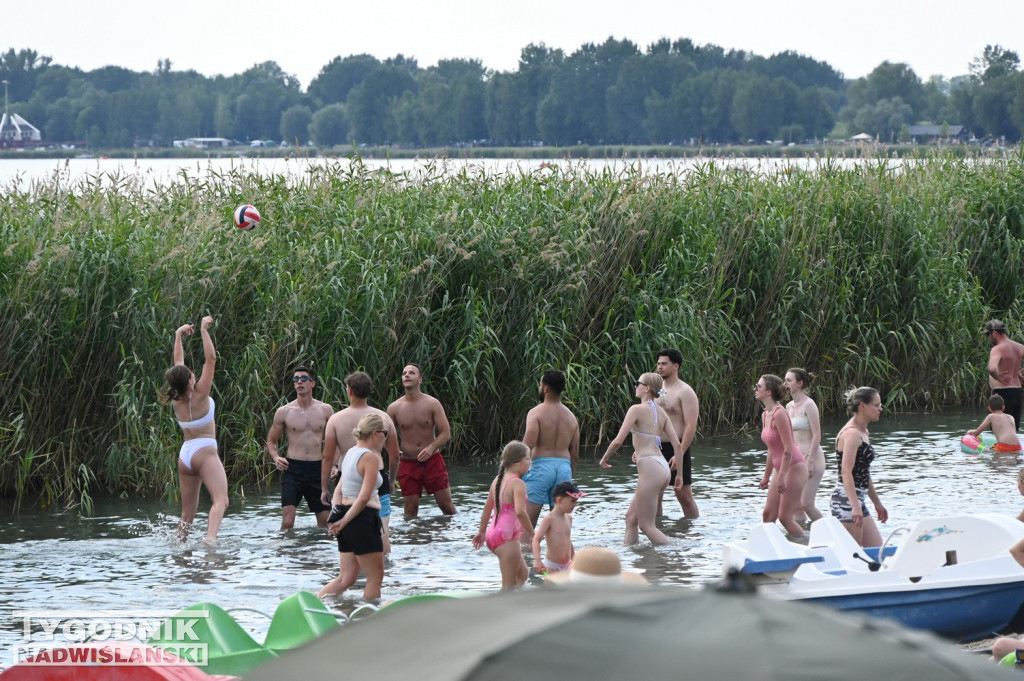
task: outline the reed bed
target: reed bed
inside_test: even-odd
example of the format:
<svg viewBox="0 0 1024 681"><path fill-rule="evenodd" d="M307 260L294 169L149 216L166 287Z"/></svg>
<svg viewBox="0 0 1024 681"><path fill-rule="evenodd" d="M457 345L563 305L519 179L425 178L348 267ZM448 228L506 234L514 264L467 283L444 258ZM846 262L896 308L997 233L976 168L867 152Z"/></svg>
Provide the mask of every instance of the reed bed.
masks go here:
<svg viewBox="0 0 1024 681"><path fill-rule="evenodd" d="M21 502L85 506L98 494L176 494L175 454L180 437L169 410L156 402L176 326L212 313L219 360L215 385L222 456L233 485L260 485L270 472L262 447L273 411L291 393L291 367L308 362L321 374L316 395L339 408L344 402L343 377L364 368L376 379L373 402L382 406L399 396L401 366L411 361L425 368L426 390L444 403L453 427L452 454L461 458L492 456L504 441L520 435L542 371L551 366L567 371L567 399L579 417L586 445L608 440L629 404L636 375L653 367L659 347L679 347L685 358L680 373L702 397L701 434L745 426L757 412L750 387L758 375L800 364L818 375L815 395L825 412L839 411L841 390L852 385L877 385L892 408L915 408L974 403L986 393L983 320L1000 315L1017 335L1024 334L1018 291L1024 235L1024 163L1019 156L994 160L923 158L897 165L880 160L852 168L822 159L814 171L737 169L711 161L684 175L647 174L637 167L601 172L568 163L531 173L491 175L438 162L417 177L369 170L355 160L315 167L298 177L185 173L156 191L135 175L71 184L64 178L4 188L0 214L3 249L0 283L0 492ZM230 226L231 208L244 201L258 205L265 221L250 234ZM186 362L202 362L199 340L186 345Z"/></svg>

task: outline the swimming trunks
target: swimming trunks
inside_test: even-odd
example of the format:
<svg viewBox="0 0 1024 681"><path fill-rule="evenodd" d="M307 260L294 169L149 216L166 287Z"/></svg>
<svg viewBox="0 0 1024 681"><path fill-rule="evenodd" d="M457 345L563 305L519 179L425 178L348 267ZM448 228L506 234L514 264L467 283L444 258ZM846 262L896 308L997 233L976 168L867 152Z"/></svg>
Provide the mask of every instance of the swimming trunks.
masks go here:
<svg viewBox="0 0 1024 681"><path fill-rule="evenodd" d="M215 408L215 403L212 397L209 397L210 407L206 415L198 419L187 421L178 421L179 426L183 429L189 429L196 428L207 425L214 420ZM191 397L189 403L189 411L191 417Z"/></svg>
<svg viewBox="0 0 1024 681"><path fill-rule="evenodd" d="M548 559L547 557L542 558L542 563L548 572L562 572L568 570L572 563L572 559L565 563L557 563Z"/></svg>
<svg viewBox="0 0 1024 681"><path fill-rule="evenodd" d="M687 448L683 456L683 482L684 486L692 485L692 461L691 448ZM661 446L662 454L666 461L670 460L674 455L674 447L669 443L663 442ZM673 467L670 471L670 484L674 485L677 475L677 470Z"/></svg>
<svg viewBox="0 0 1024 681"><path fill-rule="evenodd" d="M377 508L367 506L340 531L337 538L339 552L360 555L383 552L383 526ZM350 505L342 505L335 508L335 512L339 513L338 518L343 517L351 507Z"/></svg>
<svg viewBox="0 0 1024 681"><path fill-rule="evenodd" d="M994 452L1003 453L1019 452L1022 451L1021 445L1019 443L1015 445L1007 444L998 442L994 444L993 443L992 448Z"/></svg>
<svg viewBox="0 0 1024 681"><path fill-rule="evenodd" d="M304 497L311 512L318 514L331 508L321 502L321 490L320 486L321 464L320 460L309 461L286 458L290 466L282 472L281 485L281 507L292 506L297 507Z"/></svg>
<svg viewBox="0 0 1024 681"><path fill-rule="evenodd" d="M200 450L207 447L211 447L216 451L217 447L216 438L193 438L195 439L185 440L182 444L179 453L179 459L191 472L191 461L195 454Z"/></svg>
<svg viewBox="0 0 1024 681"><path fill-rule="evenodd" d="M447 469L441 452L438 452L423 462L413 459L402 458L399 463L398 480L402 493L409 496L421 496L425 488L427 494L433 494L450 486Z"/></svg>
<svg viewBox="0 0 1024 681"><path fill-rule="evenodd" d="M777 429L773 427L773 419L775 411L782 408L777 405L769 417L768 411L762 413L763 426L761 437L762 441L767 445L769 454L771 458L773 467L777 471L781 469L784 453L784 447L779 433ZM800 463L804 463L804 457L794 442L792 453L791 465L795 465Z"/></svg>
<svg viewBox="0 0 1024 681"><path fill-rule="evenodd" d="M528 502L540 505L548 504L552 509L554 505L553 491L558 482L571 481L572 477L571 461L567 458L559 457L540 457L532 460L530 469L522 479L526 485Z"/></svg>
<svg viewBox="0 0 1024 681"><path fill-rule="evenodd" d="M514 504L508 503L498 504L508 486L512 480L519 477L512 473L507 473L500 492L496 496L496 504L499 508L496 514L492 516L485 534L485 542L489 550L493 552L503 544L513 541L518 541L522 534L524 529L516 513Z"/></svg>
<svg viewBox="0 0 1024 681"><path fill-rule="evenodd" d="M1021 416L1024 403L1024 398L1022 398L1022 389L1019 387L1009 387L993 389L993 393L1000 395L1004 400L1005 406L1003 412L1009 414L1014 418L1015 428L1019 430Z"/></svg>
<svg viewBox="0 0 1024 681"><path fill-rule="evenodd" d="M379 497L381 505L379 512L379 517L384 518L391 516L391 496L389 492L388 494L380 494Z"/></svg>

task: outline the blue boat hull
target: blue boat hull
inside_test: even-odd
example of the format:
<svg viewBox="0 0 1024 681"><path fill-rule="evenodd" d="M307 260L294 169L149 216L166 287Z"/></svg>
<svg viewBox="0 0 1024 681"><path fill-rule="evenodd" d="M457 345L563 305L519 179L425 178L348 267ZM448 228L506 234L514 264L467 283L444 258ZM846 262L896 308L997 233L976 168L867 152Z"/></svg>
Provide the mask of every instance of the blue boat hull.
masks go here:
<svg viewBox="0 0 1024 681"><path fill-rule="evenodd" d="M894 619L909 627L929 630L946 637L968 641L986 637L1003 629L1014 617L1024 602L1024 582L1006 583L883 593L873 593L815 598L805 598L800 600L829 606L840 610L861 612L873 616Z"/></svg>

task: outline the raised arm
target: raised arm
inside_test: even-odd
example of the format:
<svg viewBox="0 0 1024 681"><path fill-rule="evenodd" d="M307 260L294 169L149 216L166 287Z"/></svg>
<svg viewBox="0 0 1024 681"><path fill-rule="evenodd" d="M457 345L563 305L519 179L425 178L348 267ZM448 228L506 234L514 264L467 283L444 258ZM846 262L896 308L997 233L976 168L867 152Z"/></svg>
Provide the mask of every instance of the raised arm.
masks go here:
<svg viewBox="0 0 1024 681"><path fill-rule="evenodd" d="M194 331L194 326L190 324L186 324L179 327L175 332L175 337L173 345L172 358L172 366L184 365L184 356L182 338L183 335L191 336Z"/></svg>
<svg viewBox="0 0 1024 681"><path fill-rule="evenodd" d="M195 387L195 392L200 395L207 396L211 391L216 362L216 353L212 338L209 332L209 327L213 320L212 316L205 316L201 322L201 335L203 343L204 353L204 365Z"/></svg>

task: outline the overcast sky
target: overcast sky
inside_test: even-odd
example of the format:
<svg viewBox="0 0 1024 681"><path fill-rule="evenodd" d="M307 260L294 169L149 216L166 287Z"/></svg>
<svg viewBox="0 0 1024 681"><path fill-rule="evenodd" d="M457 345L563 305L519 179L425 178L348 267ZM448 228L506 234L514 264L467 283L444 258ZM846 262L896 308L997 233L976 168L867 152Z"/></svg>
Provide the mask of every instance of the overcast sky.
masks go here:
<svg viewBox="0 0 1024 681"><path fill-rule="evenodd" d="M30 48L60 64L89 70L113 64L137 71L154 71L159 59L170 58L174 70L192 69L208 75L240 73L254 64L272 60L307 85L333 57L367 53L381 59L401 53L416 58L422 68L445 58L477 58L490 70L515 71L521 48L533 42L572 52L585 42L601 43L610 36L645 46L665 36L768 56L788 49L829 63L849 78L863 77L884 60L908 63L923 80L937 73L949 77L967 73L969 61L991 43L1024 55L1024 0L518 0L362 0L353 3L347 0L106 0L96 3L73 0L45 0L35 3L7 0L0 3L0 50Z"/></svg>

